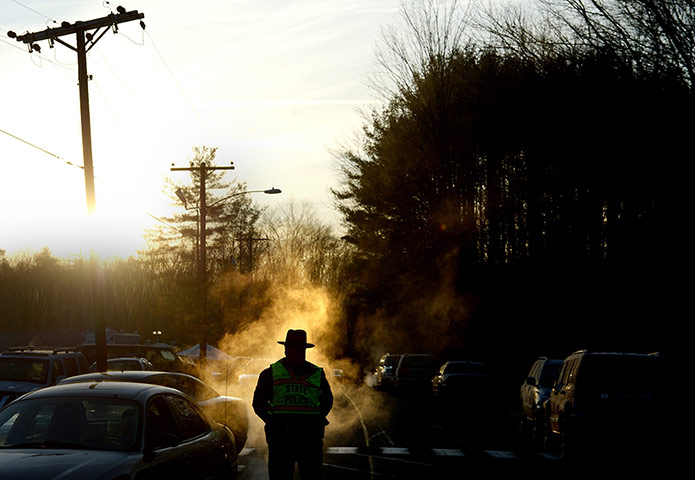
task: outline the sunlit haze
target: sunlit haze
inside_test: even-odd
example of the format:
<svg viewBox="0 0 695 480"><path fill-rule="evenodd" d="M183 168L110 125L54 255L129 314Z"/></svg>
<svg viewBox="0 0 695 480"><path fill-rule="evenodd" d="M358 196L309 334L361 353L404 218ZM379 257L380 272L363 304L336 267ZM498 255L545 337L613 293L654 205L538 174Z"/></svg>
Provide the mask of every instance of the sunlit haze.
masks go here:
<svg viewBox="0 0 695 480"><path fill-rule="evenodd" d="M257 0L188 2L150 0L118 3L99 0L52 1L0 0L0 63L2 90L0 117L0 247L9 256L48 247L55 256L66 257L96 249L101 257L130 255L143 246L142 231L177 209L163 191L165 176L184 183L188 178L184 172L170 172L171 165L186 166L194 146L218 146L217 164L237 167L225 177L247 183L249 189L281 188L283 196L254 195L255 201L270 206L289 199L311 202L322 221L338 226L338 217L331 207L329 189L337 183L330 150L350 138L362 122L358 110L375 99L365 79L374 65L374 54L381 28L398 20L398 0L362 1ZM83 163L76 53L59 43L50 49L47 41L40 42L41 53L28 53L27 46L5 35L10 30L20 34L109 15L118 5L144 13L145 32L136 21L120 24L117 33L107 32L88 53L89 88L97 210L93 227L88 226ZM63 39L74 45L74 34Z"/></svg>

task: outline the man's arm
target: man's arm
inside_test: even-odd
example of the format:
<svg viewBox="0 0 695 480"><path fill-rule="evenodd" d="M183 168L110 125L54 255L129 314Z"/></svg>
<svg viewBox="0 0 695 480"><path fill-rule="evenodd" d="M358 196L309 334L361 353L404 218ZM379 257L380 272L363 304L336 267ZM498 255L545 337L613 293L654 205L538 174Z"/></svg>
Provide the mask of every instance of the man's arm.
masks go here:
<svg viewBox="0 0 695 480"><path fill-rule="evenodd" d="M272 398L273 381L272 376L272 370L269 367L260 373L255 391L254 392L252 404L254 411L266 424L269 418L268 411L268 405Z"/></svg>
<svg viewBox="0 0 695 480"><path fill-rule="evenodd" d="M319 398L321 414L326 417L332 408L333 402L333 395L329 384L325 375L325 371L323 371L321 377L321 389Z"/></svg>

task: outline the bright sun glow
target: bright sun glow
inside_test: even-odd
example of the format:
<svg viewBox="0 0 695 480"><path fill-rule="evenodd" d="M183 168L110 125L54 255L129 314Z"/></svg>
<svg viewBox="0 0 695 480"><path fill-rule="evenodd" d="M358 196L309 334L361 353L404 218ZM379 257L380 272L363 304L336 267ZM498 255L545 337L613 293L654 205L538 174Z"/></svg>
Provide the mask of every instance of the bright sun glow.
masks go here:
<svg viewBox="0 0 695 480"><path fill-rule="evenodd" d="M108 31L88 53L89 92L97 209L92 228L87 221L82 151L76 53L57 42L53 49L43 40L41 53L28 53L26 46L6 36L6 31L37 32L60 25L60 21L84 21L109 15L111 3L89 0L26 2L5 2L0 20L0 79L3 94L0 117L0 249L9 255L48 247L57 257L85 254L95 247L101 257L129 256L143 246L142 232L157 222L152 218L171 215L175 208L163 193L164 177L187 183L188 176L170 171L171 165L186 166L195 146L218 146L218 165L234 163L236 170L225 174L228 180L239 179L251 189L281 188L283 196L254 196L256 202L271 206L288 199L312 202L321 219L338 224L328 191L337 184L330 151L351 138L362 121L358 109L372 103L373 93L366 85L366 77L373 65L381 26L397 21L399 0L258 2L253 0L201 2L190 8L180 8L167 1L157 0L123 5L145 14L146 31L135 21L119 25L118 34ZM74 36L64 39L74 45Z"/></svg>

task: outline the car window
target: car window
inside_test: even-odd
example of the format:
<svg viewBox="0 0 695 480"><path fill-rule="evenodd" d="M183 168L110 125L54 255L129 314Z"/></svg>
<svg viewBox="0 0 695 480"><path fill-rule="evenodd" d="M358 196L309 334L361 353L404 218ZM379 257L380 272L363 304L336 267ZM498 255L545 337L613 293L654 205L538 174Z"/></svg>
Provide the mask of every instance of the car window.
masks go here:
<svg viewBox="0 0 695 480"><path fill-rule="evenodd" d="M576 374L580 364L584 359L585 358L576 358L572 363L568 370L568 374L567 379L565 383L570 383L574 384L576 381Z"/></svg>
<svg viewBox="0 0 695 480"><path fill-rule="evenodd" d="M75 358L77 358L78 364L81 372L84 373L88 371L88 364L86 359L82 354Z"/></svg>
<svg viewBox="0 0 695 480"><path fill-rule="evenodd" d="M132 451L135 447L139 425L138 405L129 401L116 399L47 398L15 402L0 412L0 446L10 447L43 448L47 446L54 448L76 448L104 450Z"/></svg>
<svg viewBox="0 0 695 480"><path fill-rule="evenodd" d="M114 371L137 370L141 370L141 366L139 361L134 359L114 359L107 362L107 366L108 370Z"/></svg>
<svg viewBox="0 0 695 480"><path fill-rule="evenodd" d="M540 373L539 384L544 385L551 385L557 376L560 369L561 364L558 362L545 362L544 366Z"/></svg>
<svg viewBox="0 0 695 480"><path fill-rule="evenodd" d="M562 365L560 371L556 380L555 383L556 386L563 385L565 384L568 373L568 370L571 363L571 361L566 360Z"/></svg>
<svg viewBox="0 0 695 480"><path fill-rule="evenodd" d="M147 409L146 434L153 450L172 445L168 442L165 437L170 436L180 439L177 423L164 397L160 395L153 398L149 403Z"/></svg>
<svg viewBox="0 0 695 480"><path fill-rule="evenodd" d="M55 383L60 376L64 376L64 371L63 367L62 362L56 360L53 364L52 383Z"/></svg>
<svg viewBox="0 0 695 480"><path fill-rule="evenodd" d="M48 360L25 358L0 358L0 380L7 381L20 381L41 384L45 384L47 380L49 365Z"/></svg>
<svg viewBox="0 0 695 480"><path fill-rule="evenodd" d="M400 364L401 367L405 366L413 368L431 368L433 365L433 357L428 356L411 355L413 356L404 356Z"/></svg>
<svg viewBox="0 0 695 480"><path fill-rule="evenodd" d="M78 373L78 369L77 364L75 359L70 357L67 357L63 359L63 361L65 369L65 375L68 376L73 376L77 374Z"/></svg>
<svg viewBox="0 0 695 480"><path fill-rule="evenodd" d="M210 429L206 421L202 418L193 405L184 398L179 396L167 395L166 399L179 423L180 429L180 437L182 441L186 441L207 433Z"/></svg>

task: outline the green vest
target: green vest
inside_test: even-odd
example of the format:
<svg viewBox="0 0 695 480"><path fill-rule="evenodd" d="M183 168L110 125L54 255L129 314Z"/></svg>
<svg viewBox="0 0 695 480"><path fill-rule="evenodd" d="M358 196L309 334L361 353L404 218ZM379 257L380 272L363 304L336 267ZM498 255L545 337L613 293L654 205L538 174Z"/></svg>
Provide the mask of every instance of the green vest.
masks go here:
<svg viewBox="0 0 695 480"><path fill-rule="evenodd" d="M273 385L272 398L268 410L269 415L284 414L297 414L320 415L320 402L319 398L321 383L322 369L313 365L309 373L301 377L296 377L278 360L271 365L273 377Z"/></svg>

